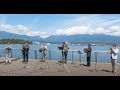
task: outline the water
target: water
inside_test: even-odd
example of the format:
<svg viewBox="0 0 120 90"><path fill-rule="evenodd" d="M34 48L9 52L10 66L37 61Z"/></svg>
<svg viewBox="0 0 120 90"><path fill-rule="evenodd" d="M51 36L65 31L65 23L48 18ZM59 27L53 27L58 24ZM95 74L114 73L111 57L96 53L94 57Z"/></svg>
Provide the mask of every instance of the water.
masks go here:
<svg viewBox="0 0 120 90"><path fill-rule="evenodd" d="M51 60L61 60L61 51L58 50L58 46L61 46L59 45L48 45L48 49L52 50L51 51ZM105 62L109 63L111 62L110 58L110 54L108 53L99 53L98 56L98 60L96 61L101 62ZM30 59L34 59L35 58L35 54L34 49L38 49L42 46L40 45L30 45L29 57ZM108 45L104 46L92 46L92 50L94 51L98 50L96 51L108 51L110 47L111 46L107 46ZM12 50L13 53L12 54L13 57L17 58L21 58L22 56L22 54L20 50ZM69 46L69 50L79 50L77 51L82 50L84 49L84 46L79 46L71 45L73 46ZM74 52L73 55L73 60L75 61L79 61L79 56L78 52ZM82 54L81 55L81 60L82 62L86 62L86 54L84 53ZM18 44L16 44L11 46L13 47L11 48L15 48L22 49L22 45ZM68 52L68 60L71 61L72 61L72 52ZM93 51L92 54L91 61L94 62L95 60L95 54ZM4 57L4 50L0 50L0 56ZM41 56L41 54L38 50L37 53L38 58L42 57ZM118 53L118 61L120 64L120 53ZM47 55L47 59L49 59L49 51L46 52ZM0 47L0 48L4 48L6 46L1 44Z"/></svg>

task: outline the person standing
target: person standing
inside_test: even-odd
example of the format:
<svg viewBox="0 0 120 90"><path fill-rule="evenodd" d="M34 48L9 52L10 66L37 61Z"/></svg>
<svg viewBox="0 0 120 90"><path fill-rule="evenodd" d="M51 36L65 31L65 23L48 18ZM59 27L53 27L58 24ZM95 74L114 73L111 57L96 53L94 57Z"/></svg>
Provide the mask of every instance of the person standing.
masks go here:
<svg viewBox="0 0 120 90"><path fill-rule="evenodd" d="M8 43L10 42L8 42L5 48L5 53L6 61L6 65L7 63L11 64L11 56L12 50L11 52L12 48L11 45Z"/></svg>
<svg viewBox="0 0 120 90"><path fill-rule="evenodd" d="M92 49L90 44L88 44L88 48L85 47L84 50L86 54L87 60L87 66L90 67L91 63L91 53Z"/></svg>
<svg viewBox="0 0 120 90"><path fill-rule="evenodd" d="M117 54L119 50L115 44L114 43L112 48L110 48L111 59L112 69L112 73L116 73L117 69Z"/></svg>
<svg viewBox="0 0 120 90"><path fill-rule="evenodd" d="M23 55L23 63L24 63L28 62L28 58L29 50L29 46L27 42L23 45L22 51Z"/></svg>
<svg viewBox="0 0 120 90"><path fill-rule="evenodd" d="M62 58L64 58L64 61L62 62L67 63L67 56L69 47L68 46L67 42L63 42L62 48L63 46L62 54Z"/></svg>
<svg viewBox="0 0 120 90"><path fill-rule="evenodd" d="M40 49L41 54L42 58L42 61L45 61L46 59L46 54L47 46L44 42L42 46Z"/></svg>

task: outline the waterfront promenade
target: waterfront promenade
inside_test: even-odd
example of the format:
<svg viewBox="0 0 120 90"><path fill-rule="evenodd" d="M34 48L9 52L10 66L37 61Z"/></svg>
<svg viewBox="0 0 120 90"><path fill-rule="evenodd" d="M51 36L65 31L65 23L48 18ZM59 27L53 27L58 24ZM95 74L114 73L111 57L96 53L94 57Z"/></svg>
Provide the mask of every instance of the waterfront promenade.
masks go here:
<svg viewBox="0 0 120 90"><path fill-rule="evenodd" d="M29 59L29 63L28 64L24 64L22 63L22 59L18 58L20 59L12 58L12 62L11 64L7 64L6 66L5 62L5 58L1 57L0 58L0 76L120 76L120 63L118 63L118 66L117 73L113 74L111 71L111 63L91 63L91 67L87 67L86 64L86 62L81 62L81 65L80 62L76 62L72 63L69 60L67 64L59 63L57 62L59 61L53 60L47 60L47 62L40 62L39 60L35 60ZM29 66L31 68L25 68L25 66Z"/></svg>

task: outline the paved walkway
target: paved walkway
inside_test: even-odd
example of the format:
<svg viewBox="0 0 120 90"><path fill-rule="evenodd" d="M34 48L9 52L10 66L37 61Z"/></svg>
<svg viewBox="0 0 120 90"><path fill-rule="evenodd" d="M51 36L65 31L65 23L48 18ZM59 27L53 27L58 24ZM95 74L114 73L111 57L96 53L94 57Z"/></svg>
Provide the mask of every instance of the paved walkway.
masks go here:
<svg viewBox="0 0 120 90"><path fill-rule="evenodd" d="M50 60L47 62L41 62L37 60L35 60L29 59L29 63L28 64L24 64L22 63L22 59L18 59L12 58L12 63L10 64L5 64L5 58L1 58L0 56L0 76L120 76L120 64L118 64L118 69L117 73L113 74L111 71L111 63L97 63L96 67L96 71L95 68L95 63L91 63L91 67L87 67L86 64L86 62L82 62L80 66L80 63L79 62L75 62L73 65L71 62L66 63L68 64L57 63L59 62L54 60ZM29 66L31 68L25 68L25 66Z"/></svg>

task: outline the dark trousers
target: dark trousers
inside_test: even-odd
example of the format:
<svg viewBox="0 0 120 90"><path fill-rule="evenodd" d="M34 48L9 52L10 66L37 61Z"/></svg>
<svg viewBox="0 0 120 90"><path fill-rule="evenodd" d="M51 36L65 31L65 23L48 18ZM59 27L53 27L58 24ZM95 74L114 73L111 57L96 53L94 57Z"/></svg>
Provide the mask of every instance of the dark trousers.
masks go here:
<svg viewBox="0 0 120 90"><path fill-rule="evenodd" d="M90 61L91 63L90 57L87 57L87 66L90 66Z"/></svg>
<svg viewBox="0 0 120 90"><path fill-rule="evenodd" d="M23 62L28 62L28 54L27 53L23 53Z"/></svg>
<svg viewBox="0 0 120 90"><path fill-rule="evenodd" d="M65 62L67 61L67 52L62 52L62 59L66 61Z"/></svg>

